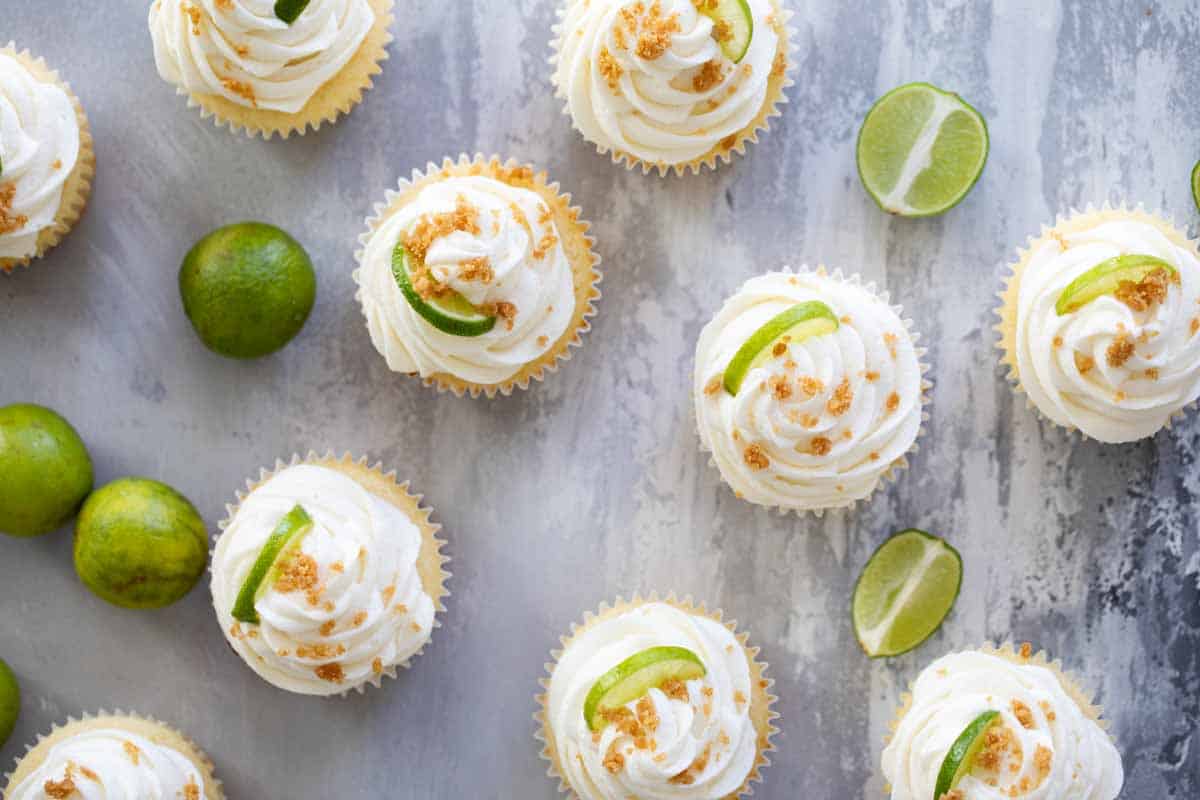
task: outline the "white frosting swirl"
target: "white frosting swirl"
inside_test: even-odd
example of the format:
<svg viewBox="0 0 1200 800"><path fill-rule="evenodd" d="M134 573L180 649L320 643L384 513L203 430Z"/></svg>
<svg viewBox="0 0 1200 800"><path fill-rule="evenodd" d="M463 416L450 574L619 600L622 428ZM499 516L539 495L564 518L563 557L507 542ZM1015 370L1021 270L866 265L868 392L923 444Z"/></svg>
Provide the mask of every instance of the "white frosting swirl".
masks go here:
<svg viewBox="0 0 1200 800"><path fill-rule="evenodd" d="M696 349L694 381L695 411L703 449L710 451L724 479L738 495L754 503L787 509L812 510L848 505L871 494L883 475L912 447L921 426L922 376L914 341L894 309L858 283L807 271L796 274L777 272L751 279L731 298L701 332ZM726 369L739 348L766 322L799 302L823 301L841 321L835 333L788 344L787 349L746 374L737 396L732 396L719 385Z"/></svg>
<svg viewBox="0 0 1200 800"><path fill-rule="evenodd" d="M385 670L406 662L430 639L435 613L434 602L423 588L417 566L423 534L404 512L373 494L351 478L331 468L304 464L285 468L253 492L242 502L217 544L213 559L212 592L219 619L231 645L256 672L273 685L298 693L320 695L340 693L375 679ZM268 538L283 516L299 503L313 520L313 527L301 541L299 558L307 557L315 572L308 588L270 585L255 605L261 624L251 625L234 621L231 612L239 591Z"/></svg>
<svg viewBox="0 0 1200 800"><path fill-rule="evenodd" d="M157 0L150 6L149 23L157 68L162 78L189 93L219 96L240 106L293 114L301 111L318 90L331 79L352 59L374 24L375 14L367 0L311 0L301 15L289 25L274 15L275 0Z"/></svg>
<svg viewBox="0 0 1200 800"><path fill-rule="evenodd" d="M548 204L535 192L485 176L448 177L422 189L414 200L385 219L366 244L359 273L360 298L373 343L393 371L421 374L448 373L475 384L494 384L506 380L550 350L567 329L576 308L573 275ZM472 338L440 332L413 309L396 283L392 269L393 252L400 239L431 218L468 207L475 211L477 230L454 230L433 240L424 259L434 277L478 306L509 304L515 316L498 320L490 332ZM469 266L482 260L489 268L484 272Z"/></svg>
<svg viewBox="0 0 1200 800"><path fill-rule="evenodd" d="M767 103L768 82L780 48L771 0L748 0L754 23L749 49L737 65L724 55L714 36L714 22L698 12L692 0L572 0L562 15L553 80L580 132L603 151L626 153L648 163L671 165L686 163L711 152L720 142L749 126Z"/></svg>
<svg viewBox="0 0 1200 800"><path fill-rule="evenodd" d="M65 183L77 163L80 149L80 126L71 98L63 88L41 80L12 55L0 52L0 207L0 259L21 259L36 255L39 232L52 226L61 204Z"/></svg>
<svg viewBox="0 0 1200 800"><path fill-rule="evenodd" d="M973 720L989 709L1000 712L1000 720L992 730L1002 735L996 758L997 769L989 769L987 759L976 758L974 769L957 785L965 800L1114 800L1122 789L1123 771L1120 755L1104 730L1080 709L1051 670L1034 664L1019 664L994 655L969 651L945 656L924 669L912 688L912 701L882 756L883 774L892 788L891 800L931 800L940 767L952 744Z"/></svg>
<svg viewBox="0 0 1200 800"><path fill-rule="evenodd" d="M1171 417L1200 396L1200 262L1193 251L1170 240L1157 226L1138 219L1102 220L1096 225L1044 240L1034 248L1018 281L1016 352L1021 385L1039 411L1059 425L1077 428L1089 437L1108 443L1127 442L1150 436L1167 424ZM1165 301L1137 311L1112 295L1101 296L1076 311L1059 316L1054 309L1061 293L1074 279L1107 259L1126 254L1154 255L1175 267L1181 280L1169 284ZM1124 361L1108 355L1119 339L1133 342L1133 354Z"/></svg>
<svg viewBox="0 0 1200 800"><path fill-rule="evenodd" d="M693 800L716 800L736 794L754 767L757 751L757 733L750 717L751 673L746 653L730 630L713 620L661 603L649 603L590 626L572 640L554 668L547 699L547 722L565 779L582 800L656 800L660 798L689 798ZM683 646L699 656L708 673L702 678L686 682L687 699L668 697L661 689L651 689L648 696L658 727L646 731L643 743L611 723L596 737L589 729L582 713L587 694L602 675L626 659L646 649L660 646ZM637 716L638 700L626 706Z"/></svg>
<svg viewBox="0 0 1200 800"><path fill-rule="evenodd" d="M84 731L55 744L39 767L6 795L9 800L49 800L68 796L85 800L177 800L184 798L205 798L205 782L201 773L189 759L178 751L127 731L115 729Z"/></svg>

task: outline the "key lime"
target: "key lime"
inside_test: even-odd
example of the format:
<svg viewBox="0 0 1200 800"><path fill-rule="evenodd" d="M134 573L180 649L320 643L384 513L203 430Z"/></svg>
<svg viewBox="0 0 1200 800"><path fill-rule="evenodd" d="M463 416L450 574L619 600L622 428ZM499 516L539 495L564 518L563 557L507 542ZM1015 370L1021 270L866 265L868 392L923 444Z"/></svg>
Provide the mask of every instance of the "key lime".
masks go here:
<svg viewBox="0 0 1200 800"><path fill-rule="evenodd" d="M174 489L157 481L143 478L123 478L106 485L92 494L85 503L78 518L74 546L74 560L77 573L84 584L102 599L119 606L137 609L159 608L176 602L190 591L203 573L207 561L208 539L203 521L192 504Z"/></svg>
<svg viewBox="0 0 1200 800"><path fill-rule="evenodd" d="M50 409L30 404L18 404L0 408L0 532L19 537L37 536L58 529L75 514L93 486L93 468L87 449L74 428L62 417Z"/></svg>
<svg viewBox="0 0 1200 800"><path fill-rule="evenodd" d="M775 355L781 355L783 350L776 354L777 346L800 342L810 338L835 332L839 326L838 319L827 305L819 301L807 301L793 306L770 319L751 335L733 356L723 376L723 386L728 393L736 396L746 375Z"/></svg>
<svg viewBox="0 0 1200 800"><path fill-rule="evenodd" d="M179 285L185 312L203 343L214 352L231 358L250 359L268 355L282 348L298 334L306 322L315 300L316 281L312 263L303 248L287 233L271 225L255 222L246 222L219 228L198 241L185 257L179 273Z"/></svg>
<svg viewBox="0 0 1200 800"><path fill-rule="evenodd" d="M1194 201L1198 210L1200 210L1200 161L1198 161L1192 172L1192 192Z"/></svg>
<svg viewBox="0 0 1200 800"><path fill-rule="evenodd" d="M310 0L277 0L274 6L274 13L277 18L290 25L301 15L309 4Z"/></svg>
<svg viewBox="0 0 1200 800"><path fill-rule="evenodd" d="M857 147L857 164L863 185L882 210L905 217L924 217L944 213L959 203L977 182L987 160L989 145L987 126L981 115L958 96L925 83L913 83L896 88L878 100L868 113L860 130Z"/></svg>
<svg viewBox="0 0 1200 800"><path fill-rule="evenodd" d="M1165 270L1172 280L1178 280L1178 272L1172 264L1151 255L1130 254L1112 258L1104 261L1078 276L1062 291L1056 303L1056 314L1060 316L1077 310L1103 295L1114 294L1123 282L1139 283L1157 270Z"/></svg>
<svg viewBox="0 0 1200 800"><path fill-rule="evenodd" d="M962 583L962 561L957 551L943 540L919 530L911 529L897 533L882 544L869 559L856 584L852 599L852 619L857 638L866 653L873 658L897 656L918 647L938 629L956 601Z"/></svg>
<svg viewBox="0 0 1200 800"><path fill-rule="evenodd" d="M255 605L265 588L272 584L280 566L293 554L313 525L312 519L298 503L292 510L283 516L265 543L241 588L234 604L232 615L237 620L251 624L259 624L260 620Z"/></svg>
<svg viewBox="0 0 1200 800"><path fill-rule="evenodd" d="M0 749L4 746L14 729L20 710L20 692L18 683L14 674L6 662L0 658Z"/></svg>
<svg viewBox="0 0 1200 800"><path fill-rule="evenodd" d="M482 312L460 294L451 290L437 297L424 298L417 292L412 280L412 259L402 244L398 244L393 252L392 266L393 276L410 306L423 318L437 329L448 334L463 337L474 337L482 335L492 330L496 322L496 317Z"/></svg>
<svg viewBox="0 0 1200 800"><path fill-rule="evenodd" d="M963 777L970 772L974 761L985 741L985 734L999 717L999 711L990 710L982 713L969 724L951 746L940 767L932 800L939 800L952 791Z"/></svg>
<svg viewBox="0 0 1200 800"><path fill-rule="evenodd" d="M584 716L589 729L595 731L603 730L607 723L605 712L612 711L644 695L652 688L660 688L669 680L687 681L704 677L706 669L697 655L684 647L664 646L643 650L625 660L607 672L595 683L585 699Z"/></svg>
<svg viewBox="0 0 1200 800"><path fill-rule="evenodd" d="M721 48L724 55L735 63L739 63L744 57L751 43L754 28L751 10L746 0L702 0L696 4L699 12L713 20L714 25L712 34Z"/></svg>

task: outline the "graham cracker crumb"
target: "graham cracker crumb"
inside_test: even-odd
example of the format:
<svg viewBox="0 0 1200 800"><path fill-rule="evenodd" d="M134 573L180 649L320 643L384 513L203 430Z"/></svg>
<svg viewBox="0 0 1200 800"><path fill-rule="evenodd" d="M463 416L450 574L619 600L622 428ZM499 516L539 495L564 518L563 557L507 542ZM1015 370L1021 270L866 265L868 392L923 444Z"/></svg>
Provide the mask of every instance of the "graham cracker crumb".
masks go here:
<svg viewBox="0 0 1200 800"><path fill-rule="evenodd" d="M132 741L126 740L122 742L122 748L127 756L134 765L138 765L140 761L140 750Z"/></svg>
<svg viewBox="0 0 1200 800"><path fill-rule="evenodd" d="M491 283L494 279L494 272L487 257L478 257L461 262L459 276L463 281L478 281L482 283Z"/></svg>
<svg viewBox="0 0 1200 800"><path fill-rule="evenodd" d="M880 373L876 371L869 370L864 373L865 379L869 382L876 382L880 377Z"/></svg>
<svg viewBox="0 0 1200 800"><path fill-rule="evenodd" d="M336 561L331 564L329 568L331 572L338 573L344 573L345 568L343 563L340 561Z"/></svg>
<svg viewBox="0 0 1200 800"><path fill-rule="evenodd" d="M1114 295L1117 299L1136 312L1146 311L1155 304L1164 302L1167 296L1169 286L1173 278L1177 282L1178 278L1161 267L1152 271L1139 282L1125 280L1120 281Z"/></svg>
<svg viewBox="0 0 1200 800"><path fill-rule="evenodd" d="M850 409L853 399L853 392L850 385L849 379L843 379L834 391L833 395L827 403L826 409L831 415L840 416Z"/></svg>
<svg viewBox="0 0 1200 800"><path fill-rule="evenodd" d="M1194 336L1200 329L1200 318L1193 318L1190 323L1189 330L1190 330L1190 334Z"/></svg>
<svg viewBox="0 0 1200 800"><path fill-rule="evenodd" d="M809 376L804 376L799 379L799 385L802 392L808 397L812 397L824 391L824 385L819 379Z"/></svg>
<svg viewBox="0 0 1200 800"><path fill-rule="evenodd" d="M710 758L711 748L711 743L705 747L703 752L682 772L670 778L668 782L677 785L691 785L695 780L696 776L703 772L707 766Z"/></svg>
<svg viewBox="0 0 1200 800"><path fill-rule="evenodd" d="M709 396L714 395L721 391L723 384L723 375L716 375L707 382L704 388L704 394Z"/></svg>
<svg viewBox="0 0 1200 800"><path fill-rule="evenodd" d="M890 356L894 361L897 357L897 344L899 340L898 336L896 334L889 332L885 332L883 335L883 339L889 351Z"/></svg>
<svg viewBox="0 0 1200 800"><path fill-rule="evenodd" d="M604 768L613 774L619 773L624 767L625 761L624 756L618 751L619 741L614 741L610 746L602 762Z"/></svg>
<svg viewBox="0 0 1200 800"><path fill-rule="evenodd" d="M99 782L99 776L94 771L87 767L80 765L78 769L82 776L93 782Z"/></svg>
<svg viewBox="0 0 1200 800"><path fill-rule="evenodd" d="M636 715L639 723L643 729L649 733L653 733L657 730L660 723L653 701L648 695L643 695L638 701L636 705Z"/></svg>
<svg viewBox="0 0 1200 800"><path fill-rule="evenodd" d="M319 634L326 637L330 636L334 631L336 624L336 620L328 620L322 624L319 629Z"/></svg>
<svg viewBox="0 0 1200 800"><path fill-rule="evenodd" d="M50 165L52 169L57 170L61 169L63 165L61 159L55 159Z"/></svg>
<svg viewBox="0 0 1200 800"><path fill-rule="evenodd" d="M377 657L372 661L372 670L375 675L381 674L383 670L383 666L381 658Z"/></svg>
<svg viewBox="0 0 1200 800"><path fill-rule="evenodd" d="M693 76L693 89L697 92L704 92L716 85L721 81L724 75L722 66L717 60L711 60L703 64L697 73Z"/></svg>
<svg viewBox="0 0 1200 800"><path fill-rule="evenodd" d="M662 15L661 3L655 0L649 8L643 21L641 34L638 38L636 52L639 57L649 61L657 60L670 48L672 40L672 34L681 31L676 12L665 18Z"/></svg>
<svg viewBox="0 0 1200 800"><path fill-rule="evenodd" d="M1133 340L1128 333L1122 332L1116 337L1108 347L1106 351L1106 360L1109 366L1116 367L1120 367L1134 355L1135 351L1135 345Z"/></svg>
<svg viewBox="0 0 1200 800"><path fill-rule="evenodd" d="M1160 376L1160 369L1152 367L1151 368L1147 368L1144 372L1145 377L1150 380L1158 380Z"/></svg>
<svg viewBox="0 0 1200 800"><path fill-rule="evenodd" d="M1034 726L1034 717L1030 708L1019 699L1012 699L1011 706L1014 715L1023 727L1031 730Z"/></svg>
<svg viewBox="0 0 1200 800"><path fill-rule="evenodd" d="M60 781L55 781L51 779L46 780L43 785L43 791L47 796L56 800L66 800L78 790L71 776L68 774Z"/></svg>
<svg viewBox="0 0 1200 800"><path fill-rule="evenodd" d="M1044 700L1039 701L1039 706L1047 720L1053 722L1056 718L1056 714L1048 701Z"/></svg>
<svg viewBox="0 0 1200 800"><path fill-rule="evenodd" d="M1019 652L1019 656L1024 660L1029 660L1032 656L1033 652L1031 643L1025 642L1020 645Z"/></svg>
<svg viewBox="0 0 1200 800"><path fill-rule="evenodd" d="M690 697L686 685L677 679L669 679L662 684L659 688L669 698L682 701L689 701Z"/></svg>
<svg viewBox="0 0 1200 800"><path fill-rule="evenodd" d="M1095 360L1090 356L1075 352L1073 357L1076 368L1081 375L1085 375L1095 367Z"/></svg>
<svg viewBox="0 0 1200 800"><path fill-rule="evenodd" d="M221 77L221 85L228 91L250 102L253 107L257 108L257 102L253 88L249 83L241 81L231 77Z"/></svg>
<svg viewBox="0 0 1200 800"><path fill-rule="evenodd" d="M423 215L410 231L401 236L401 242L411 258L410 264L413 289L425 300L445 294L450 290L435 280L424 263L428 250L434 241L457 231L461 231L475 235L479 234L478 211L461 194L456 197L455 211Z"/></svg>
<svg viewBox="0 0 1200 800"><path fill-rule="evenodd" d="M1059 348L1063 346L1064 342L1063 338L1060 336L1055 336L1052 341L1052 343L1055 348Z"/></svg>
<svg viewBox="0 0 1200 800"><path fill-rule="evenodd" d="M765 451L761 445L756 443L750 445L744 450L743 457L746 464L752 469L757 471L770 467L770 461Z"/></svg>
<svg viewBox="0 0 1200 800"><path fill-rule="evenodd" d="M295 591L302 591L311 592L317 587L319 578L317 562L310 556L303 553L298 553L284 564L281 568L274 584L274 588L281 593L287 593Z"/></svg>
<svg viewBox="0 0 1200 800"><path fill-rule="evenodd" d="M0 235L10 233L21 229L29 222L26 215L12 213L12 205L16 191L16 183L10 182L0 186Z"/></svg>
<svg viewBox="0 0 1200 800"><path fill-rule="evenodd" d="M900 398L897 392L893 391L887 396L885 403L885 409L888 414L892 413L896 411L900 404Z"/></svg>
<svg viewBox="0 0 1200 800"><path fill-rule="evenodd" d="M181 5L181 9L190 21L191 32L196 36L201 35L203 18L203 11L199 7L184 1Z"/></svg>
<svg viewBox="0 0 1200 800"><path fill-rule="evenodd" d="M342 683L344 679L344 672L342 666L336 662L317 666L314 670L317 677L322 680L333 683Z"/></svg>
<svg viewBox="0 0 1200 800"><path fill-rule="evenodd" d="M604 77L609 88L615 93L618 91L620 78L622 77L624 71L620 64L607 47L601 49L597 60L597 64L600 74Z"/></svg>
<svg viewBox="0 0 1200 800"><path fill-rule="evenodd" d="M810 443L810 451L813 455L820 456L825 456L832 450L832 444L831 440L825 437L818 436L813 438Z"/></svg>
<svg viewBox="0 0 1200 800"><path fill-rule="evenodd" d="M785 376L776 375L769 378L768 384L775 398L780 401L784 401L790 398L793 393L792 385L789 379Z"/></svg>

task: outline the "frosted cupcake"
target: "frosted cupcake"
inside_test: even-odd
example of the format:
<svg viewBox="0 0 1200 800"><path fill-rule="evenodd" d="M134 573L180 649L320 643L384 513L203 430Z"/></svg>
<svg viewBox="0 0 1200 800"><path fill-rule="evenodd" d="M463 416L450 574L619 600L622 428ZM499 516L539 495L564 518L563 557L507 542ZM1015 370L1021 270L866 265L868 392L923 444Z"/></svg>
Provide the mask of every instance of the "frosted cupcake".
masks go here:
<svg viewBox="0 0 1200 800"><path fill-rule="evenodd" d="M814 511L850 505L870 496L883 479L905 463L922 427L925 382L915 335L899 309L856 278L805 270L797 273L773 272L747 281L702 330L695 350L694 403L702 450L710 453L725 482L744 500L784 510Z"/></svg>
<svg viewBox="0 0 1200 800"><path fill-rule="evenodd" d="M1024 645L1018 654L1010 648L955 653L936 660L919 675L902 707L881 760L883 773L890 786L892 800L997 800L1014 797L1035 800L1116 800L1123 784L1122 760L1089 698L1059 667Z"/></svg>
<svg viewBox="0 0 1200 800"><path fill-rule="evenodd" d="M250 135L301 134L332 122L358 104L386 56L394 0L155 0L150 7L149 25L158 73L203 114Z"/></svg>
<svg viewBox="0 0 1200 800"><path fill-rule="evenodd" d="M195 744L174 730L160 723L132 715L102 715L71 721L44 737L19 760L4 792L5 800L51 800L61 798L165 798L185 800L220 800L224 797L221 786L214 776L211 761Z"/></svg>
<svg viewBox="0 0 1200 800"><path fill-rule="evenodd" d="M552 82L576 128L603 153L612 153L613 161L650 170L683 172L728 161L767 128L790 83L788 13L773 0L567 0L555 32Z"/></svg>
<svg viewBox="0 0 1200 800"><path fill-rule="evenodd" d="M35 59L26 51L18 52L12 44L0 49L0 273L28 264L58 243L78 220L89 197L95 161L87 118L78 100L64 81L40 59Z"/></svg>
<svg viewBox="0 0 1200 800"><path fill-rule="evenodd" d="M1040 413L1054 423L1105 443L1129 442L1154 435L1200 396L1200 254L1196 245L1162 219L1139 210L1102 210L1074 214L1032 240L1011 270L999 310L1002 359L1011 379Z"/></svg>
<svg viewBox="0 0 1200 800"><path fill-rule="evenodd" d="M441 543L427 511L393 476L363 462L310 455L303 463L296 459L255 483L232 511L212 556L212 595L218 619L230 645L263 679L282 689L307 695L331 695L380 684L382 676L395 677L395 667L404 666L428 643L446 592Z"/></svg>
<svg viewBox="0 0 1200 800"><path fill-rule="evenodd" d="M750 783L760 780L760 768L766 766L774 720L764 666L756 661L757 648L746 648L746 634L736 634L733 625L686 602L635 599L587 616L563 642L539 702L543 756L551 763L551 774L561 779L561 789L582 800L647 800L664 797L717 800L750 794Z"/></svg>
<svg viewBox="0 0 1200 800"><path fill-rule="evenodd" d="M427 383L455 393L492 396L528 386L569 357L569 348L580 344L599 293L598 259L577 208L539 173L526 166L463 156L403 182L376 210L361 241L355 280L372 343L393 371L417 375Z"/></svg>

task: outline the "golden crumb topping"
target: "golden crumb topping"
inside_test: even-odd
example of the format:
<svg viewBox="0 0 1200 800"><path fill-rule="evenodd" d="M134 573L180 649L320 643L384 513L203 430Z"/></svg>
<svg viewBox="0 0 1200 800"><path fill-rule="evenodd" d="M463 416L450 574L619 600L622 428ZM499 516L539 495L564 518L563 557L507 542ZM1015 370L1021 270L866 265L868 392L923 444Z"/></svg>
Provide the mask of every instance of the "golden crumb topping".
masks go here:
<svg viewBox="0 0 1200 800"><path fill-rule="evenodd" d="M514 324L513 320L517 317L518 310L514 303L504 301L500 301L490 304L486 304L482 307L485 312L497 317L501 319L506 325L506 329L512 331Z"/></svg>
<svg viewBox="0 0 1200 800"><path fill-rule="evenodd" d="M658 59L670 48L673 34L681 30L678 19L678 14L674 13L663 17L660 0L655 0L646 11L642 21L642 29L638 38L636 52L639 57L649 61Z"/></svg>
<svg viewBox="0 0 1200 800"><path fill-rule="evenodd" d="M372 661L372 672L376 675L381 674L383 670L383 666L381 658L377 657Z"/></svg>
<svg viewBox="0 0 1200 800"><path fill-rule="evenodd" d="M93 782L99 782L99 776L94 771L87 767L80 765L78 768L81 775L89 780Z"/></svg>
<svg viewBox="0 0 1200 800"><path fill-rule="evenodd" d="M899 340L896 334L889 332L885 332L883 335L883 340L889 351L889 355L893 360L897 358L897 344Z"/></svg>
<svg viewBox="0 0 1200 800"><path fill-rule="evenodd" d="M344 679L344 671L342 667L339 663L334 662L317 666L313 671L319 679L333 683L341 683Z"/></svg>
<svg viewBox="0 0 1200 800"><path fill-rule="evenodd" d="M11 182L0 186L0 235L9 233L22 229L28 222L28 216L12 213L12 204L15 197L16 189L16 184Z"/></svg>
<svg viewBox="0 0 1200 800"><path fill-rule="evenodd" d="M131 741L125 740L122 744L123 750L132 763L135 765L139 764L140 758L140 749Z"/></svg>
<svg viewBox="0 0 1200 800"><path fill-rule="evenodd" d="M1032 644L1028 642L1023 642L1019 648L1019 656L1024 660L1029 660L1032 656L1033 653Z"/></svg>
<svg viewBox="0 0 1200 800"><path fill-rule="evenodd" d="M776 375L769 378L768 383L770 389L775 398L780 401L784 401L790 398L793 393L793 389L791 381L785 376Z"/></svg>
<svg viewBox="0 0 1200 800"><path fill-rule="evenodd" d="M183 787L183 796L184 800L200 800L201 795L199 786L195 783L194 778L189 777L188 783Z"/></svg>
<svg viewBox="0 0 1200 800"><path fill-rule="evenodd" d="M1121 332L1110 344L1106 351L1106 361L1109 366L1119 367L1125 364L1135 353L1135 342L1127 332Z"/></svg>
<svg viewBox="0 0 1200 800"><path fill-rule="evenodd" d="M252 106L257 107L257 100L253 88L249 83L241 81L231 77L221 77L221 85L228 91L250 102Z"/></svg>
<svg viewBox="0 0 1200 800"><path fill-rule="evenodd" d="M900 404L900 398L897 392L892 391L887 397L885 403L885 409L888 413L892 413L896 411Z"/></svg>
<svg viewBox="0 0 1200 800"><path fill-rule="evenodd" d="M609 88L614 92L618 91L620 78L622 77L624 70L616 58L605 46L601 50L597 60L597 65Z"/></svg>
<svg viewBox="0 0 1200 800"><path fill-rule="evenodd" d="M457 197L454 211L423 215L409 231L401 236L401 242L410 257L411 282L415 291L425 300L444 295L452 290L436 281L425 264L425 258L434 241L457 231L477 235L480 231L478 222L479 212L460 193Z"/></svg>
<svg viewBox="0 0 1200 800"><path fill-rule="evenodd" d="M463 281L477 281L483 283L491 283L494 279L494 272L487 257L478 257L461 262L459 276Z"/></svg>
<svg viewBox="0 0 1200 800"><path fill-rule="evenodd" d="M655 732L658 728L660 721L652 699L647 695L643 695L638 701L636 705L636 713L637 719L643 730L651 734Z"/></svg>
<svg viewBox="0 0 1200 800"><path fill-rule="evenodd" d="M708 381L704 388L704 394L709 396L714 395L721 391L723 384L723 375L716 375Z"/></svg>
<svg viewBox="0 0 1200 800"><path fill-rule="evenodd" d="M1081 375L1085 375L1095 367L1095 360L1090 356L1076 352L1073 355L1074 364Z"/></svg>
<svg viewBox="0 0 1200 800"><path fill-rule="evenodd" d="M690 697L686 685L677 679L669 679L662 684L660 690L669 698L681 701L689 701Z"/></svg>
<svg viewBox="0 0 1200 800"><path fill-rule="evenodd" d="M812 397L824 391L824 384L819 379L809 376L804 376L799 379L799 385L802 392L808 397Z"/></svg>
<svg viewBox="0 0 1200 800"><path fill-rule="evenodd" d="M619 751L619 742L614 740L606 753L602 763L605 769L614 774L619 773L624 767L625 761L624 757Z"/></svg>
<svg viewBox="0 0 1200 800"><path fill-rule="evenodd" d="M360 627L368 619L368 612L364 610L360 610L354 614L351 620L351 625L354 627Z"/></svg>
<svg viewBox="0 0 1200 800"><path fill-rule="evenodd" d="M43 785L43 790L47 797L57 800L64 800L76 792L77 788L71 776L68 774L60 781L55 781L51 779L46 780Z"/></svg>
<svg viewBox="0 0 1200 800"><path fill-rule="evenodd" d="M331 636L336 627L336 620L328 620L322 624L319 629L319 635L326 637Z"/></svg>
<svg viewBox="0 0 1200 800"><path fill-rule="evenodd" d="M691 785L699 774L702 773L707 766L710 758L711 750L711 743L705 747L705 748L684 771L670 778L668 782L675 785Z"/></svg>
<svg viewBox="0 0 1200 800"><path fill-rule="evenodd" d="M836 388L832 396L826 405L826 409L832 416L840 416L845 413L850 409L853 399L853 392L850 385L849 378L843 380Z"/></svg>
<svg viewBox="0 0 1200 800"><path fill-rule="evenodd" d="M191 30L194 35L200 35L202 30L203 12L201 8L188 2L182 2L180 7L184 14L189 18Z"/></svg>
<svg viewBox="0 0 1200 800"><path fill-rule="evenodd" d="M832 450L832 443L830 439L822 436L818 436L813 438L810 443L810 453L817 456L825 456Z"/></svg>
<svg viewBox="0 0 1200 800"><path fill-rule="evenodd" d="M282 565L274 584L274 588L281 593L300 591L310 592L317 587L319 580L317 562L310 556L300 552Z"/></svg>
<svg viewBox="0 0 1200 800"><path fill-rule="evenodd" d="M715 60L711 60L704 63L696 73L693 78L693 89L697 92L704 92L716 85L724 78L724 71L721 63Z"/></svg>
<svg viewBox="0 0 1200 800"><path fill-rule="evenodd" d="M1158 268L1149 273L1139 282L1126 280L1120 281L1113 295L1120 301L1136 312L1146 311L1154 305L1165 301L1171 281L1178 282L1178 277L1162 268Z"/></svg>
<svg viewBox="0 0 1200 800"><path fill-rule="evenodd" d="M1033 729L1035 721L1031 710L1025 703L1018 699L1012 699L1011 706L1014 715L1023 727L1027 729Z"/></svg>
<svg viewBox="0 0 1200 800"><path fill-rule="evenodd" d="M756 471L768 468L770 465L770 461L763 447L756 443L746 447L743 454L744 461L751 469Z"/></svg>

